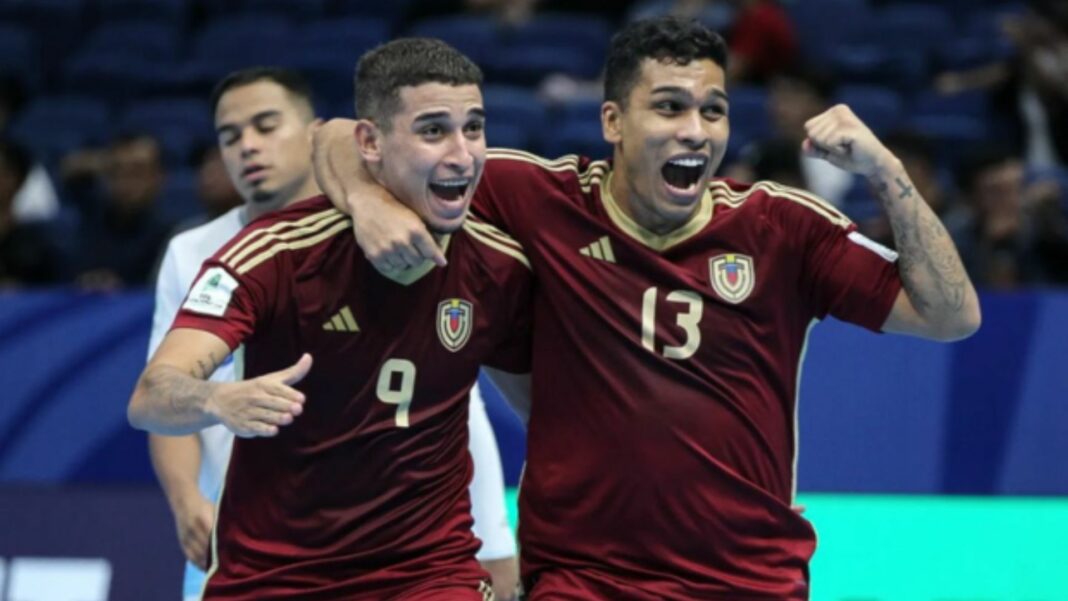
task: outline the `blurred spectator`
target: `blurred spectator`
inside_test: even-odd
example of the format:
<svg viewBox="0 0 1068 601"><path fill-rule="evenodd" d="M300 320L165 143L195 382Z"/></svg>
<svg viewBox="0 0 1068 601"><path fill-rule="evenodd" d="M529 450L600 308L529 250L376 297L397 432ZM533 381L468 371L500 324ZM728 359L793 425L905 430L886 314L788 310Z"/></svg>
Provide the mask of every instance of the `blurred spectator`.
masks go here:
<svg viewBox="0 0 1068 601"><path fill-rule="evenodd" d="M1027 163L1034 167L1068 166L1068 4L1061 0L1032 0L1023 14L1005 17L1001 23L1003 35L1014 44L1016 51L1010 58L968 70L944 73L935 78L935 88L946 95L975 90L987 90L994 106L993 114L1003 121L1000 132L1007 136L1017 154L1024 157Z"/></svg>
<svg viewBox="0 0 1068 601"><path fill-rule="evenodd" d="M18 191L23 187L31 169L31 160L23 149L0 139L0 288L24 285L41 285L58 281L58 252L51 243L53 236L44 222L30 223L19 222L15 216L14 205Z"/></svg>
<svg viewBox="0 0 1068 601"><path fill-rule="evenodd" d="M198 194L206 213L206 221L210 221L232 209L243 204L243 200L229 178L218 147L213 145L203 152L198 163Z"/></svg>
<svg viewBox="0 0 1068 601"><path fill-rule="evenodd" d="M786 11L775 0L734 0L737 10L733 26L728 32L730 55L728 82L764 83L774 75L794 67L798 53L797 35Z"/></svg>
<svg viewBox="0 0 1068 601"><path fill-rule="evenodd" d="M970 215L954 227L952 233L968 270L976 284L998 289L1012 289L1026 283L1068 282L1068 228L1060 208L1058 187L1041 182L1026 183L1023 161L1000 147L986 147L975 150L964 159L957 172L958 183Z"/></svg>
<svg viewBox="0 0 1068 601"><path fill-rule="evenodd" d="M901 160L917 191L951 232L956 229L964 222L968 220L968 212L954 202L953 191L946 186L939 174L935 151L930 140L921 133L905 130L888 133L883 139L884 145ZM856 218L858 227L866 236L891 248L895 247L889 222L873 193L870 200L875 206Z"/></svg>
<svg viewBox="0 0 1068 601"><path fill-rule="evenodd" d="M731 0L646 0L635 5L628 14L628 21L671 15L698 20L707 27L724 35L729 31L735 20L738 2Z"/></svg>
<svg viewBox="0 0 1068 601"><path fill-rule="evenodd" d="M12 210L15 221L23 222L47 220L55 217L59 210L59 200L49 175L44 166L31 162L31 167L15 196ZM0 134L4 133L12 120L25 103L25 91L18 80L10 77L0 76Z"/></svg>
<svg viewBox="0 0 1068 601"><path fill-rule="evenodd" d="M493 17L499 24L509 26L519 25L529 20L533 15L540 0L418 0L410 4L406 13L404 20L407 26L424 19L454 16L458 14L479 15L485 15Z"/></svg>
<svg viewBox="0 0 1068 601"><path fill-rule="evenodd" d="M801 158L797 146L793 141L784 138L752 143L742 150L739 160L725 169L724 175L736 180L750 183L763 180L770 180L790 187L805 188L805 181L801 169Z"/></svg>
<svg viewBox="0 0 1068 601"><path fill-rule="evenodd" d="M124 286L147 284L156 259L168 237L171 227L156 216L155 205L165 179L159 142L150 136L135 135L118 138L103 156L97 155L92 160L101 162L95 165L102 180L103 198L84 217L79 243L72 263L75 267L75 281L87 289L108 290Z"/></svg>
<svg viewBox="0 0 1068 601"><path fill-rule="evenodd" d="M793 144L799 156L806 189L833 204L840 206L854 179L852 175L823 160L807 156L801 156L801 145L806 136L805 122L829 108L834 91L834 84L830 78L821 73L803 68L796 68L774 75L769 82L768 110L776 136Z"/></svg>
<svg viewBox="0 0 1068 601"><path fill-rule="evenodd" d="M798 52L797 36L792 23L785 10L775 0L649 0L636 5L627 17L631 20L667 15L696 19L725 37L729 43L730 57L727 76L729 82L762 83L774 74L792 67Z"/></svg>

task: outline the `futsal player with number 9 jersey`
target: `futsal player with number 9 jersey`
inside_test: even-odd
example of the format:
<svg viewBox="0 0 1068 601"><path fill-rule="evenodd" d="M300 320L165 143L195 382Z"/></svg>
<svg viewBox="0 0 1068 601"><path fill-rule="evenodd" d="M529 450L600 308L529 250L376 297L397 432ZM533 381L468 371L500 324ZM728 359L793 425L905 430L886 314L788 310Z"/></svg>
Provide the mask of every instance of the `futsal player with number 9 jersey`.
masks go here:
<svg viewBox="0 0 1068 601"><path fill-rule="evenodd" d="M391 42L368 53L358 66L357 93L363 115L352 140L378 181L397 194L436 232L449 262L382 275L366 259L349 232L352 222L320 195L253 221L204 264L170 331L142 376L129 407L133 424L165 434L182 434L219 421L237 434L218 507L204 598L233 600L302 599L473 601L491 598L490 582L476 559L468 490L472 469L467 447L468 393L482 365L520 374L529 370L530 270L523 249L510 237L466 215L485 157L479 69L464 56L437 40L410 39ZM243 345L243 382L203 383L219 360Z"/></svg>

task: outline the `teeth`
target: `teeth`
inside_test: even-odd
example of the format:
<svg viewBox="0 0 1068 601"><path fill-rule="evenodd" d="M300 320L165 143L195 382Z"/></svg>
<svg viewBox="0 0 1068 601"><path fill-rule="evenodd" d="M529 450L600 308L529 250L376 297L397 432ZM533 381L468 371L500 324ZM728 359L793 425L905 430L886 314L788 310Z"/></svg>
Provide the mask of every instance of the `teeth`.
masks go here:
<svg viewBox="0 0 1068 601"><path fill-rule="evenodd" d="M452 180L446 181L434 182L435 185L446 187L463 187L469 184L468 179L463 179L461 180Z"/></svg>
<svg viewBox="0 0 1068 601"><path fill-rule="evenodd" d="M696 167L703 167L705 163L705 159L699 158L680 158L678 159L673 159L668 161L670 164L678 166L691 168Z"/></svg>

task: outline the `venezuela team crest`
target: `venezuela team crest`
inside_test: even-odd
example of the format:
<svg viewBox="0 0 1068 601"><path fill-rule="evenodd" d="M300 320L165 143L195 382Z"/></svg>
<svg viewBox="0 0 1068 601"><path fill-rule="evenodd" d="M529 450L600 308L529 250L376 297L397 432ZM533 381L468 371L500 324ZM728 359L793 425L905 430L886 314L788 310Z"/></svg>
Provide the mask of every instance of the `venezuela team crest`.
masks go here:
<svg viewBox="0 0 1068 601"><path fill-rule="evenodd" d="M440 341L449 351L456 352L464 346L470 337L473 326L473 306L470 302L457 298L443 300L438 306L437 331Z"/></svg>
<svg viewBox="0 0 1068 601"><path fill-rule="evenodd" d="M753 259L747 255L728 253L709 259L710 277L711 285L720 298L732 304L737 304L745 300L752 292L755 282L755 271Z"/></svg>

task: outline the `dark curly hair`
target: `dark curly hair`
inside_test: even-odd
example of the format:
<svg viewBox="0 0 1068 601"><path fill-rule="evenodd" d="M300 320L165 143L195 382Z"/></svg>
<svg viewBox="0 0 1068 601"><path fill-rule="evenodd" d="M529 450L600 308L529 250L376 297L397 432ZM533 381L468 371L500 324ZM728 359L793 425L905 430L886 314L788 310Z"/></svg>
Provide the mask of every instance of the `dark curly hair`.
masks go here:
<svg viewBox="0 0 1068 601"><path fill-rule="evenodd" d="M605 67L604 100L616 102L625 107L626 100L639 79L642 60L647 58L683 65L695 60L710 59L725 70L727 66L727 47L722 37L695 20L675 17L661 17L635 21L622 29L611 40Z"/></svg>

